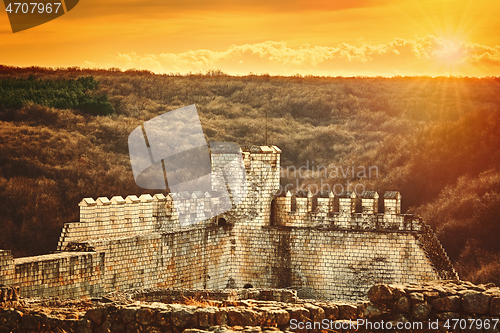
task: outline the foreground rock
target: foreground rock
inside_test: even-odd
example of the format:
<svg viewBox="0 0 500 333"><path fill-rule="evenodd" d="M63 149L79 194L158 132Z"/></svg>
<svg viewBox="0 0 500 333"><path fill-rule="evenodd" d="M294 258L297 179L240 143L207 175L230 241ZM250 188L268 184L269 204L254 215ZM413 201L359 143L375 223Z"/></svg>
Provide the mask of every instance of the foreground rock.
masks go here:
<svg viewBox="0 0 500 333"><path fill-rule="evenodd" d="M0 332L65 332L88 333L115 332L224 332L285 332L298 330L290 330L290 321L305 322L326 320L333 322L351 319L355 320L358 316L358 306L349 304L330 302L315 302L297 301L297 303L289 303L274 301L249 300L239 301L195 301L188 299L185 304L148 303L137 301L128 304L93 302L87 299L78 301L44 300L26 300L25 305L12 308L4 308L0 310Z"/></svg>
<svg viewBox="0 0 500 333"><path fill-rule="evenodd" d="M434 327L440 331L461 332L461 330L469 332L500 332L500 289L493 284L481 285L475 285L469 282L454 280L432 282L418 285L375 285L368 291L368 297L371 303L364 312L365 317L374 322L389 321L394 323L401 321L410 323L419 322L423 323L423 327Z"/></svg>
<svg viewBox="0 0 500 333"><path fill-rule="evenodd" d="M134 300L158 296L159 291L137 294L133 297L111 295L98 300L83 299L75 300L41 299L5 300L0 311L0 333L7 332L29 333L33 332L59 332L91 333L114 332L133 333L152 332L195 333L218 332L377 332L404 332L404 329L395 329L396 324L422 326L411 326L411 332L500 332L500 289L492 285L479 285L458 281L442 281L418 285L374 285L367 294L369 301L352 304L333 302L308 301L286 296L291 302L258 299L228 300L206 300L206 290L199 294L193 293L182 302L170 296L179 297L179 292L168 291L170 298L164 300L168 303L138 301ZM461 330L460 325L469 325L472 320L475 326L471 329ZM273 298L280 299L286 294L275 291ZM446 326L446 322L459 324L455 328ZM270 294L264 293L265 298L271 298Z"/></svg>

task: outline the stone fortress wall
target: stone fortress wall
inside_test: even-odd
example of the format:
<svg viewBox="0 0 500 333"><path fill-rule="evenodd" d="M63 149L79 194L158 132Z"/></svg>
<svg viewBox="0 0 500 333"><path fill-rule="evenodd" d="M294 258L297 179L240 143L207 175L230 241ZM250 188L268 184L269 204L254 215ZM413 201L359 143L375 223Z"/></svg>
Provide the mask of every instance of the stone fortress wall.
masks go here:
<svg viewBox="0 0 500 333"><path fill-rule="evenodd" d="M418 216L400 214L401 198L399 192L387 192L384 196L385 213L378 213L378 193L366 192L358 197L355 193L344 193L337 196L330 192L313 197L310 193L294 196L276 197L280 178L280 149L274 146L245 147L242 154L246 172L247 194L243 201L225 213L190 226L181 227L183 221L202 216L219 204L218 192L163 194L105 198L85 198L80 203L80 222L64 224L56 253L39 256L13 259L10 251L0 250L0 283L19 286L24 296L55 296L69 298L85 296L97 297L116 290L167 287L201 289L240 288L248 284L258 288L294 288L312 297L339 300L355 300L364 298L369 287L375 283L412 283L440 279L457 279L456 275L447 256L433 232ZM212 163L232 157L223 152L211 151ZM225 185L214 180L213 189ZM181 204L173 205L173 198Z"/></svg>

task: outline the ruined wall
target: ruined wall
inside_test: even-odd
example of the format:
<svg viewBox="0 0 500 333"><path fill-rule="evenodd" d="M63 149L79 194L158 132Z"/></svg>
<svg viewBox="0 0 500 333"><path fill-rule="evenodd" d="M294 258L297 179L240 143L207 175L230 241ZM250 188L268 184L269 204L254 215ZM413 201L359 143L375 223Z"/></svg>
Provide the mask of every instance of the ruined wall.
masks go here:
<svg viewBox="0 0 500 333"><path fill-rule="evenodd" d="M297 197L290 194L273 199L279 186L281 150L274 146L255 146L242 149L247 184L245 200L226 212L210 218L209 212L216 210L220 202L216 189L226 184L219 179L212 179L213 192L163 194L105 198L85 198L80 204L80 222L65 224L58 245L59 254L13 259L8 251L0 251L1 269L0 283L19 285L25 296L45 296L76 297L84 295L97 296L116 290L136 288L161 288L166 287L223 289L228 288L240 288L247 284L260 288L295 288L308 291L310 297L345 300L362 299L372 283L411 283L443 278L457 278L448 258L431 229L416 216L400 214L401 197L398 192L387 192L384 196L384 213L378 213L378 193L368 191L359 197L351 192L336 195L329 193L314 196L310 193ZM223 152L212 152L212 161L225 161L229 156ZM206 217L201 223L183 227L191 219L198 219Z"/></svg>
<svg viewBox="0 0 500 333"><path fill-rule="evenodd" d="M298 300L296 291L285 289L259 289L255 288L225 289L221 290L213 289L173 289L169 288L167 289L145 290L147 291L140 290L129 293L130 299L145 302L160 302L168 304L172 303L185 301L187 299L202 302L210 300L225 301L228 303L251 299L255 300L294 303Z"/></svg>

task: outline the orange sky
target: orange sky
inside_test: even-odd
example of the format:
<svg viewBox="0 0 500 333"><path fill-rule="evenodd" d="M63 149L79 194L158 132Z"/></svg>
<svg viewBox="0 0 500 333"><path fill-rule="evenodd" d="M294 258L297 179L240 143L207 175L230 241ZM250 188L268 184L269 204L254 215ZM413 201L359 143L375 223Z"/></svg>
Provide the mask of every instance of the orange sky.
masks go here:
<svg viewBox="0 0 500 333"><path fill-rule="evenodd" d="M338 76L373 75L425 75L500 76L500 0L443 0L439 1L387 0L218 0L214 1L194 0L81 0L75 8L61 17L40 26L13 34L2 2L0 6L0 65L65 67L71 66L108 68L112 67L146 69L159 73L179 72L184 73L220 69L229 74L268 73L274 75L308 74Z"/></svg>

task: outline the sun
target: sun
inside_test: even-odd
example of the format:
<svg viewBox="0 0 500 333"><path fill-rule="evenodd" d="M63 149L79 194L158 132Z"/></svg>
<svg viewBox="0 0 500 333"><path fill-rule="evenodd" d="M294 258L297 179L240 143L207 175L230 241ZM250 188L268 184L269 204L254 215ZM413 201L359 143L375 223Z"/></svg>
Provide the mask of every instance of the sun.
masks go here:
<svg viewBox="0 0 500 333"><path fill-rule="evenodd" d="M460 68L466 63L467 55L467 51L466 42L462 41L457 41L441 38L436 38L434 48L431 54L431 57L439 68L440 66L443 71L454 73L459 72Z"/></svg>
<svg viewBox="0 0 500 333"><path fill-rule="evenodd" d="M478 7L470 0L458 0L453 2L446 0L441 0L437 1L410 1L411 7L417 14L410 16L408 21L416 33L415 35L423 38L426 41L423 47L427 60L427 71L434 75L441 76L441 75L450 76L462 75L471 69L470 60L470 53L473 47L472 39L477 33L478 28L483 19L478 17ZM450 6L453 6L454 10L450 10Z"/></svg>

